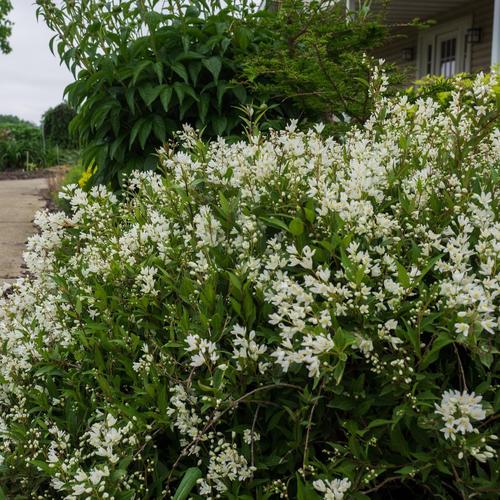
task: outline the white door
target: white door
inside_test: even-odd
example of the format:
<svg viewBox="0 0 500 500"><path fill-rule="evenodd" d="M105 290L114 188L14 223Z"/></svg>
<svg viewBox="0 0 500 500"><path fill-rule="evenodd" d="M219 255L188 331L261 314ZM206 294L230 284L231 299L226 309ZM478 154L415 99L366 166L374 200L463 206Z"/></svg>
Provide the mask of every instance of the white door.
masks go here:
<svg viewBox="0 0 500 500"><path fill-rule="evenodd" d="M469 17L448 23L439 25L422 32L419 38L417 61L417 79L429 74L434 74L449 77L461 72L469 71L470 67L470 53L466 41L466 34L467 30L471 25L472 21Z"/></svg>
<svg viewBox="0 0 500 500"><path fill-rule="evenodd" d="M445 77L450 77L464 70L458 59L459 50L458 49L459 41L458 39L459 35L458 30L444 34L442 34L436 37L436 55L433 73L441 75Z"/></svg>

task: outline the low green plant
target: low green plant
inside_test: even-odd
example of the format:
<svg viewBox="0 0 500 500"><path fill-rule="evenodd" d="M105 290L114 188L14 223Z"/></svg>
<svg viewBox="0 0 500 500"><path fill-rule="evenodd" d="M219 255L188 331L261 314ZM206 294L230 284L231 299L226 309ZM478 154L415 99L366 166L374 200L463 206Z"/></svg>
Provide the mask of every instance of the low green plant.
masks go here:
<svg viewBox="0 0 500 500"><path fill-rule="evenodd" d="M136 498L315 499L460 498L497 499L499 476L497 454L499 396L498 383L499 220L498 75L478 75L472 83L453 80L454 106L442 107L431 98L413 103L406 97L378 100L366 126L354 128L341 142L322 135L322 126L301 133L294 122L284 131L263 135L249 131L248 140L230 144L222 140L206 143L188 126L179 134L177 147L163 148L159 154L164 175L138 171L129 178L120 199L104 186L95 186L88 192L70 185L63 194L72 208L72 214L41 212L35 219L42 232L29 241L25 259L31 276L18 282L0 302L0 484L6 498ZM384 79L380 71L371 92L379 95Z"/></svg>
<svg viewBox="0 0 500 500"><path fill-rule="evenodd" d="M20 168L29 169L45 164L45 156L42 136L40 128L30 124L24 123L0 123L0 170Z"/></svg>

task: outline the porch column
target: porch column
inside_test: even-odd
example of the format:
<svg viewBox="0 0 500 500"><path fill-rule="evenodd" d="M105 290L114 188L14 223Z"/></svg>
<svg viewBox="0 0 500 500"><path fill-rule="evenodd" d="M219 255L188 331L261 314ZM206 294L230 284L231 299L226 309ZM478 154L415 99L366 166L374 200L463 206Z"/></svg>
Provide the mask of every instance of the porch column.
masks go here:
<svg viewBox="0 0 500 500"><path fill-rule="evenodd" d="M492 47L491 56L491 65L500 64L500 0L495 0L494 6L493 23Z"/></svg>

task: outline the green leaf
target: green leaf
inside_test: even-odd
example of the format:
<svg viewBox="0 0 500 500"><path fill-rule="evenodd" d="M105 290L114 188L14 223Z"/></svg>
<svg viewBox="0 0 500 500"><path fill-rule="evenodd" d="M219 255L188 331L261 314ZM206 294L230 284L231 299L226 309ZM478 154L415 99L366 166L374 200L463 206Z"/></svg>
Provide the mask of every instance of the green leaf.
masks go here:
<svg viewBox="0 0 500 500"><path fill-rule="evenodd" d="M132 146L139 132L139 131L146 120L144 119L146 118L140 118L134 125L131 131L129 143L129 148Z"/></svg>
<svg viewBox="0 0 500 500"><path fill-rule="evenodd" d="M186 84L179 82L175 82L173 85L175 91L181 108L186 96L187 95L193 98L194 102L199 100L195 92L192 87Z"/></svg>
<svg viewBox="0 0 500 500"><path fill-rule="evenodd" d="M316 215L314 210L306 207L304 209L305 216L308 222L313 223L314 223Z"/></svg>
<svg viewBox="0 0 500 500"><path fill-rule="evenodd" d="M163 66L162 62L158 61L159 62L154 63L154 68L158 78L159 83L162 84L163 82Z"/></svg>
<svg viewBox="0 0 500 500"><path fill-rule="evenodd" d="M134 70L132 82L135 85L136 82L141 73L150 65L152 64L151 61L144 61L140 63L139 63Z"/></svg>
<svg viewBox="0 0 500 500"><path fill-rule="evenodd" d="M396 262L396 266L397 266L399 282L402 287L406 289L406 288L410 288L411 284L410 277L404 266L397 261Z"/></svg>
<svg viewBox="0 0 500 500"><path fill-rule="evenodd" d="M185 96L184 86L179 82L175 82L173 85L175 91L180 105L181 107Z"/></svg>
<svg viewBox="0 0 500 500"><path fill-rule="evenodd" d="M199 117L202 123L204 124L206 123L206 119L209 109L210 101L210 97L206 94L202 94L199 99L198 106Z"/></svg>
<svg viewBox="0 0 500 500"><path fill-rule="evenodd" d="M424 356L422 360L421 367L423 369L430 365L438 359L440 350L446 346L454 342L454 339L444 334L440 334L434 341L431 348Z"/></svg>
<svg viewBox="0 0 500 500"><path fill-rule="evenodd" d="M395 471L395 473L402 475L412 475L419 470L412 466L405 466Z"/></svg>
<svg viewBox="0 0 500 500"><path fill-rule="evenodd" d="M275 217L261 217L261 219L269 225L278 228L283 229L288 232L289 228L287 224L283 221Z"/></svg>
<svg viewBox="0 0 500 500"><path fill-rule="evenodd" d="M374 421L373 419L367 427L367 429L370 429L391 424L393 424L393 420L381 419L375 419Z"/></svg>
<svg viewBox="0 0 500 500"><path fill-rule="evenodd" d="M243 27L238 27L234 32L234 39L238 47L244 50L246 50L249 44L251 32L247 29Z"/></svg>
<svg viewBox="0 0 500 500"><path fill-rule="evenodd" d="M220 136L223 135L227 125L227 118L223 116L218 116L213 119L212 124L213 127L216 134Z"/></svg>
<svg viewBox="0 0 500 500"><path fill-rule="evenodd" d="M118 150L123 143L125 139L127 134L121 134L118 138L114 140L111 144L109 152L110 152L110 157L113 159L117 157L117 154Z"/></svg>
<svg viewBox="0 0 500 500"><path fill-rule="evenodd" d="M234 288L240 292L242 291L242 284L240 279L233 273L229 271L227 271L228 276L231 284Z"/></svg>
<svg viewBox="0 0 500 500"><path fill-rule="evenodd" d="M160 99L164 110L167 112L169 111L169 106L171 99L173 91L172 87L168 86L164 86L160 93Z"/></svg>
<svg viewBox="0 0 500 500"><path fill-rule="evenodd" d="M202 64L209 70L213 77L215 82L216 82L217 84L220 73L222 66L222 61L220 57L218 56L213 56L209 58L202 61Z"/></svg>
<svg viewBox="0 0 500 500"><path fill-rule="evenodd" d="M135 113L135 102L134 98L135 88L133 87L129 87L125 92L125 96L130 109L132 113Z"/></svg>
<svg viewBox="0 0 500 500"><path fill-rule="evenodd" d="M173 71L183 79L185 83L188 83L188 79L189 80L187 71L184 65L180 63L173 63L171 67Z"/></svg>
<svg viewBox="0 0 500 500"><path fill-rule="evenodd" d="M226 82L225 82L220 81L217 85L217 100L219 109L221 108L222 102L223 97L228 87Z"/></svg>
<svg viewBox="0 0 500 500"><path fill-rule="evenodd" d="M202 66L200 62L198 61L193 61L195 62L191 62L188 66L188 71L191 78L191 80L194 86L198 85L197 84L199 74Z"/></svg>
<svg viewBox="0 0 500 500"><path fill-rule="evenodd" d="M299 218L294 218L290 223L288 228L289 232L295 236L300 236L304 231L304 225L303 221Z"/></svg>
<svg viewBox="0 0 500 500"><path fill-rule="evenodd" d="M163 120L160 115L155 115L153 118L153 133L162 144L166 139L167 133L165 124Z"/></svg>
<svg viewBox="0 0 500 500"><path fill-rule="evenodd" d="M148 107L157 99L160 94L162 90L162 86L154 86L150 83L139 88L139 93L145 103Z"/></svg>
<svg viewBox="0 0 500 500"><path fill-rule="evenodd" d="M299 474L297 472L296 476L297 486L297 500L318 500L321 498L315 491L312 486L308 483L303 482Z"/></svg>
<svg viewBox="0 0 500 500"><path fill-rule="evenodd" d="M240 85L233 87L232 90L233 93L241 104L244 104L247 100L247 92L244 86Z"/></svg>
<svg viewBox="0 0 500 500"><path fill-rule="evenodd" d="M139 133L139 138L142 150L144 148L147 140L151 132L153 126L153 122L152 120L148 120L142 125L140 130Z"/></svg>

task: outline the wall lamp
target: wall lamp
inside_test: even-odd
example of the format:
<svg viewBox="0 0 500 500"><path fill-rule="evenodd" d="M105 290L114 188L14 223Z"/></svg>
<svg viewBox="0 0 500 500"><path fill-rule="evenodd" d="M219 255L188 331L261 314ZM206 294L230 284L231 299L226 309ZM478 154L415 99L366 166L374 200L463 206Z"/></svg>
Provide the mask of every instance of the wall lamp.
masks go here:
<svg viewBox="0 0 500 500"><path fill-rule="evenodd" d="M403 61L408 62L409 62L413 61L415 56L413 47L409 47L411 48L406 48L402 50L402 57Z"/></svg>
<svg viewBox="0 0 500 500"><path fill-rule="evenodd" d="M466 31L466 37L467 43L479 43L481 42L481 38L482 32L481 28L475 27L471 28Z"/></svg>

